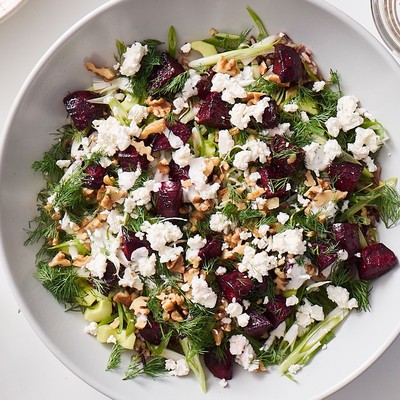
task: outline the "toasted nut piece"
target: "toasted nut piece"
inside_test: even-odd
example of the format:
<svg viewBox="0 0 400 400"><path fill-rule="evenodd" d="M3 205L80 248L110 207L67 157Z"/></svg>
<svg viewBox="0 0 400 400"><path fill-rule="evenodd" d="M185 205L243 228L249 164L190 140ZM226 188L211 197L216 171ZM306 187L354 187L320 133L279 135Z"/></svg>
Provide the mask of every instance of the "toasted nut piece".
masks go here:
<svg viewBox="0 0 400 400"><path fill-rule="evenodd" d="M115 71L108 67L103 67L99 68L95 66L92 62L88 61L85 65L87 70L94 73L105 81L111 81L115 79L116 75Z"/></svg>
<svg viewBox="0 0 400 400"><path fill-rule="evenodd" d="M86 200L89 200L93 198L96 190L87 188L82 188L82 194Z"/></svg>
<svg viewBox="0 0 400 400"><path fill-rule="evenodd" d="M129 307L132 303L134 299L138 297L139 296L135 293L130 294L126 291L122 291L117 293L113 296L113 300L117 303L119 303L124 305L127 307Z"/></svg>
<svg viewBox="0 0 400 400"><path fill-rule="evenodd" d="M120 321L119 317L116 317L109 325L112 329L117 329L115 328L119 327Z"/></svg>
<svg viewBox="0 0 400 400"><path fill-rule="evenodd" d="M265 62L266 61L262 61L259 65L258 67L260 75L264 75L268 70L268 68Z"/></svg>
<svg viewBox="0 0 400 400"><path fill-rule="evenodd" d="M270 82L276 83L278 86L285 87L289 87L290 85L290 83L282 83L279 76L275 74L272 74L264 76L264 80L265 79Z"/></svg>
<svg viewBox="0 0 400 400"><path fill-rule="evenodd" d="M246 97L247 104L248 106L257 104L260 101L261 97L265 96L265 93L257 92L247 92L247 99Z"/></svg>
<svg viewBox="0 0 400 400"><path fill-rule="evenodd" d="M167 127L166 122L164 119L159 119L155 121L146 126L141 133L139 137L141 139L146 139L148 138L150 134L158 133L162 133L166 128Z"/></svg>
<svg viewBox="0 0 400 400"><path fill-rule="evenodd" d="M246 199L249 200L253 200L261 196L265 193L265 189L261 188L258 188L252 192L247 194Z"/></svg>
<svg viewBox="0 0 400 400"><path fill-rule="evenodd" d="M150 311L147 307L147 303L149 299L148 297L141 296L133 300L129 308L134 311L135 316L142 315L147 315L151 312Z"/></svg>
<svg viewBox="0 0 400 400"><path fill-rule="evenodd" d="M154 100L150 99L146 100L146 104L148 104L149 105L148 110L149 113L153 113L156 117L162 118L166 116L170 113L172 107L171 104L164 99L162 98Z"/></svg>
<svg viewBox="0 0 400 400"><path fill-rule="evenodd" d="M58 266L65 267L70 267L71 265L71 261L67 259L65 254L64 253L60 251L61 252L58 252L48 265L50 266L48 267L54 267Z"/></svg>
<svg viewBox="0 0 400 400"><path fill-rule="evenodd" d="M154 159L154 157L150 154L152 153L152 149L150 146L146 146L144 142L142 141L136 142L138 141L132 141L131 144L138 152L141 155L145 155L148 161L152 162Z"/></svg>
<svg viewBox="0 0 400 400"><path fill-rule="evenodd" d="M220 346L224 337L224 332L220 329L215 329L215 327L212 331L212 334L215 342L217 346Z"/></svg>
<svg viewBox="0 0 400 400"><path fill-rule="evenodd" d="M103 179L104 184L108 186L113 186L115 182L115 178L113 177L108 176L110 175L105 175L105 177Z"/></svg>
<svg viewBox="0 0 400 400"><path fill-rule="evenodd" d="M157 163L157 168L160 172L162 174L169 174L170 169L168 160L164 159L160 160L158 164Z"/></svg>
<svg viewBox="0 0 400 400"><path fill-rule="evenodd" d="M100 203L100 206L105 209L110 210L113 206L114 203L109 195L105 195Z"/></svg>
<svg viewBox="0 0 400 400"><path fill-rule="evenodd" d="M267 208L270 210L275 209L279 207L280 201L278 197L272 197L274 198L267 199L266 204Z"/></svg>
<svg viewBox="0 0 400 400"><path fill-rule="evenodd" d="M240 69L238 68L236 60L232 59L228 60L224 57L220 57L218 60L217 64L213 67L213 71L223 73L229 74L230 76L234 76L240 73Z"/></svg>
<svg viewBox="0 0 400 400"><path fill-rule="evenodd" d="M78 255L73 261L72 265L79 268L86 265L91 259L92 257L88 255L84 256L82 255Z"/></svg>
<svg viewBox="0 0 400 400"><path fill-rule="evenodd" d="M304 183L306 187L312 187L316 185L316 182L311 173L312 172L308 170L305 175L306 179Z"/></svg>
<svg viewBox="0 0 400 400"><path fill-rule="evenodd" d="M174 261L167 262L167 268L171 271L180 273L184 273L185 268L184 267L184 260L182 255L181 255Z"/></svg>
<svg viewBox="0 0 400 400"><path fill-rule="evenodd" d="M106 189L106 195L110 196L111 199L114 203L126 197L127 193L125 190L112 186L107 186Z"/></svg>
<svg viewBox="0 0 400 400"><path fill-rule="evenodd" d="M180 322L184 321L184 318L182 316L179 312L180 311L174 310L171 314L171 320L175 321L176 322Z"/></svg>
<svg viewBox="0 0 400 400"><path fill-rule="evenodd" d="M182 180L181 183L182 187L186 188L190 188L188 187L192 186L192 181L189 179L185 179L187 180Z"/></svg>

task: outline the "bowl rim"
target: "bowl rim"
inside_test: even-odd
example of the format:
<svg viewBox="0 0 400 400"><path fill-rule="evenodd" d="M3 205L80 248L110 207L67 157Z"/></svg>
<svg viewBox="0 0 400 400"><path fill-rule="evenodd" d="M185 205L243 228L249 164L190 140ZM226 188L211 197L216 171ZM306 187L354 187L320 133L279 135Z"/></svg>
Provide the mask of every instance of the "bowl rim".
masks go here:
<svg viewBox="0 0 400 400"><path fill-rule="evenodd" d="M24 316L35 333L56 358L80 379L105 396L112 396L111 392L104 387L100 387L97 381L84 371L72 360L56 346L52 339L31 314L29 305L22 295L11 274L11 264L6 256L3 240L0 236L0 256L1 264L0 268L4 274L13 295L20 307ZM25 79L16 96L6 117L0 138L0 168L2 162L9 131L11 130L13 120L18 110L18 105L37 74L62 44L86 24L90 20L114 7L130 0L111 0L99 6L80 19L67 29L43 54ZM371 44L379 54L385 57L386 61L391 63L399 69L399 65L393 55L376 37L357 21L343 11L326 1L314 0L302 0L341 20L363 36L368 38ZM390 333L387 337L370 357L349 375L312 399L316 400L325 398L343 388L359 376L376 361L400 334L400 320L397 329ZM0 226L2 217L0 212Z"/></svg>
<svg viewBox="0 0 400 400"><path fill-rule="evenodd" d="M2 23L12 16L25 4L28 0L18 0L15 4L4 13L0 15L0 23Z"/></svg>

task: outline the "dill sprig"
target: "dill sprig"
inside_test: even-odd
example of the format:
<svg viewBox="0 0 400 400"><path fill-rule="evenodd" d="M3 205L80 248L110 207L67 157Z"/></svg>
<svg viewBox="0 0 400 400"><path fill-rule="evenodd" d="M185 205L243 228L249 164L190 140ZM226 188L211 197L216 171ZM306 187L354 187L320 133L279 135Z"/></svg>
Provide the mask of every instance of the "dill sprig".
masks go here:
<svg viewBox="0 0 400 400"><path fill-rule="evenodd" d="M272 346L266 350L260 351L257 356L257 360L259 360L264 366L268 366L277 365L281 363L284 355L278 350L273 346Z"/></svg>
<svg viewBox="0 0 400 400"><path fill-rule="evenodd" d="M57 301L64 304L70 303L72 304L76 302L76 299L80 297L82 292L82 286L81 279L76 272L76 268L56 267L50 267L46 262L39 262L35 275L45 288L50 291Z"/></svg>
<svg viewBox="0 0 400 400"><path fill-rule="evenodd" d="M32 169L37 172L41 172L47 181L54 182L58 182L65 172L55 163L59 160L69 159L70 157L69 149L73 140L78 138L83 134L72 125L65 125L54 133L55 139L56 141L50 149L44 153L42 160L33 162Z"/></svg>
<svg viewBox="0 0 400 400"><path fill-rule="evenodd" d="M375 202L375 206L378 210L380 218L385 224L386 228L390 228L394 226L399 223L400 219L400 195L396 189L392 186L386 184L382 187L380 195Z"/></svg>
<svg viewBox="0 0 400 400"><path fill-rule="evenodd" d="M150 94L153 95L159 94L160 95L173 95L181 91L184 87L185 83L189 77L189 71L184 71L159 88L150 91Z"/></svg>
<svg viewBox="0 0 400 400"><path fill-rule="evenodd" d="M136 355L132 357L128 370L125 373L124 380L130 379L134 379L141 375L145 375L154 378L159 377L164 375L168 372L165 368L165 359L162 357L154 357L146 361L142 361L140 355Z"/></svg>
<svg viewBox="0 0 400 400"><path fill-rule="evenodd" d="M343 263L338 263L332 271L331 280L333 285L343 287L347 289L352 297L354 297L357 301L359 310L366 311L370 310L370 306L369 297L371 290L370 284L368 281L355 279L352 276L349 268Z"/></svg>
<svg viewBox="0 0 400 400"><path fill-rule="evenodd" d="M223 50L223 51L236 50L239 46L247 44L248 40L248 37L250 33L251 29L247 29L242 31L239 35L235 34L219 32L213 35L212 37L204 39L203 41Z"/></svg>
<svg viewBox="0 0 400 400"><path fill-rule="evenodd" d="M146 55L142 58L140 70L130 79L131 84L131 88L133 96L139 99L143 99L145 97L147 89L153 69L161 63L161 52L157 47L162 43L157 40L153 40L149 39L142 42L142 45L146 45L148 50Z"/></svg>
<svg viewBox="0 0 400 400"><path fill-rule="evenodd" d="M115 343L112 348L112 349L107 365L106 370L111 370L116 369L120 366L122 353L124 352L124 348L119 344Z"/></svg>
<svg viewBox="0 0 400 400"><path fill-rule="evenodd" d="M48 239L55 239L58 235L58 229L57 231L58 222L52 219L48 211L43 208L45 207L39 207L39 215L35 216L29 224L30 227L32 224L36 224L35 228L31 230L27 230L28 237L24 243L25 246L37 243L37 242L43 238Z"/></svg>

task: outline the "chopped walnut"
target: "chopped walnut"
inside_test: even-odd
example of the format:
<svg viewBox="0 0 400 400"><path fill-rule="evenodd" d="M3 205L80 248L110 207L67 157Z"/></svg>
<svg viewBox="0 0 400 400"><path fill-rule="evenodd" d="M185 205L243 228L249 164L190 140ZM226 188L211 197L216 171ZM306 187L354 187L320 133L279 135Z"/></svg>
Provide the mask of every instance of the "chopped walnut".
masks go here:
<svg viewBox="0 0 400 400"><path fill-rule="evenodd" d="M90 261L92 257L88 255L84 256L82 255L78 255L73 261L72 265L79 268L84 266Z"/></svg>
<svg viewBox="0 0 400 400"><path fill-rule="evenodd" d="M184 259L182 255L180 255L175 261L171 261L167 262L167 268L171 271L173 272L184 273L185 268L184 265Z"/></svg>
<svg viewBox="0 0 400 400"><path fill-rule="evenodd" d="M166 121L163 119L159 119L154 121L148 125L144 128L140 135L140 139L146 139L150 136L149 135L157 133L161 133L167 128Z"/></svg>
<svg viewBox="0 0 400 400"><path fill-rule="evenodd" d="M275 268L274 271L276 275L276 277L274 280L274 281L276 288L276 292L279 293L285 290L285 289L287 282L287 277L285 273L280 269L279 268Z"/></svg>
<svg viewBox="0 0 400 400"><path fill-rule="evenodd" d="M257 92L247 92L247 96L246 101L248 106L257 104L260 101L261 97L265 96L265 93Z"/></svg>
<svg viewBox="0 0 400 400"><path fill-rule="evenodd" d="M235 76L239 74L240 73L240 69L238 68L236 60L232 59L228 60L224 57L220 57L218 60L217 64L213 67L213 71L227 74L231 76Z"/></svg>
<svg viewBox="0 0 400 400"><path fill-rule="evenodd" d="M266 192L265 189L261 188L259 188L247 194L246 199L249 200L253 200L261 196Z"/></svg>
<svg viewBox="0 0 400 400"><path fill-rule="evenodd" d="M93 62L88 61L85 65L87 70L94 73L105 81L108 82L113 80L116 76L116 74L114 70L108 67L96 67Z"/></svg>
<svg viewBox="0 0 400 400"><path fill-rule="evenodd" d="M160 160L157 165L157 169L159 170L161 174L165 174L165 175L169 174L170 170L169 164L168 160L164 158L165 159Z"/></svg>
<svg viewBox="0 0 400 400"><path fill-rule="evenodd" d="M48 265L50 266L48 267L54 267L58 266L65 267L69 267L72 265L70 260L67 259L65 254L64 253L60 251L61 252L58 252Z"/></svg>
<svg viewBox="0 0 400 400"><path fill-rule="evenodd" d="M120 291L114 295L113 300L117 303L119 303L125 305L126 307L130 307L130 306L135 298L136 298L139 296L135 293L131 293L131 294L126 291Z"/></svg>
<svg viewBox="0 0 400 400"><path fill-rule="evenodd" d="M110 175L105 175L105 177L103 179L104 184L108 186L113 186L115 182L115 178L113 177L108 176Z"/></svg>
<svg viewBox="0 0 400 400"><path fill-rule="evenodd" d="M150 146L146 146L144 142L142 141L136 142L138 141L132 141L131 145L137 150L140 155L145 155L148 161L152 162L154 159L154 157L150 154L152 153L152 149ZM152 124L148 125L149 126Z"/></svg>
<svg viewBox="0 0 400 400"><path fill-rule="evenodd" d="M171 103L167 102L166 100L162 98L154 100L150 98L146 100L146 104L148 104L149 105L148 110L149 113L153 113L156 117L163 118L169 114L171 110Z"/></svg>
<svg viewBox="0 0 400 400"><path fill-rule="evenodd" d="M141 296L136 298L135 298L132 302L129 308L135 312L133 313L137 316L142 315L146 315L150 314L150 310L147 307L147 303L149 299L148 297Z"/></svg>

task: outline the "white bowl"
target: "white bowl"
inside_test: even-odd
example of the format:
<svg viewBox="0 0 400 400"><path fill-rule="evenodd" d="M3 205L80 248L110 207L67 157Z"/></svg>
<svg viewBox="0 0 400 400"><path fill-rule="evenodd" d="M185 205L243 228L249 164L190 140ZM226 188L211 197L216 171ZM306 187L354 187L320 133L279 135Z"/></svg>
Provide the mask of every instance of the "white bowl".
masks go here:
<svg viewBox="0 0 400 400"><path fill-rule="evenodd" d="M208 378L209 392L204 395L193 377L154 380L139 378L135 381L122 381L121 373L104 371L110 349L83 333L84 321L79 313L67 313L33 277L36 248L23 246L29 221L36 212L36 194L44 182L31 171L31 164L42 156L43 152L50 147L52 139L49 133L53 132L66 121L66 113L61 100L67 92L90 86L92 76L84 70L84 61L89 58L99 64L112 65L116 38L127 43L152 37L165 41L169 25L174 24L180 42L206 37L211 26L224 31L240 31L253 24L244 8L249 4L262 18L271 33L285 31L297 42L305 44L314 51L318 63L327 76L330 68L340 72L344 92L361 98L362 105L375 115L386 127L392 138L381 157L386 178L398 174L397 156L399 152L400 137L395 135L398 124L397 95L400 91L400 69L390 55L370 34L348 17L327 4L314 0L262 0L236 1L234 7L229 0L204 0L200 2L148 0L144 2L123 0L110 2L85 18L66 33L45 55L27 79L14 105L1 139L0 198L1 263L25 315L43 341L65 365L89 384L112 398L123 399L158 396L166 400L183 398L215 400L224 395L233 400L265 395L274 400L323 398L339 389L356 377L377 359L396 337L400 331L400 321L395 312L400 284L400 267L375 281L371 299L372 311L368 313L353 313L338 331L336 339L296 376L298 382L294 383L277 372L266 374L251 374L239 371L230 383L230 389L222 389L215 378ZM399 233L398 228L388 231L382 227L380 234L382 241L394 250L400 250L396 237Z"/></svg>

